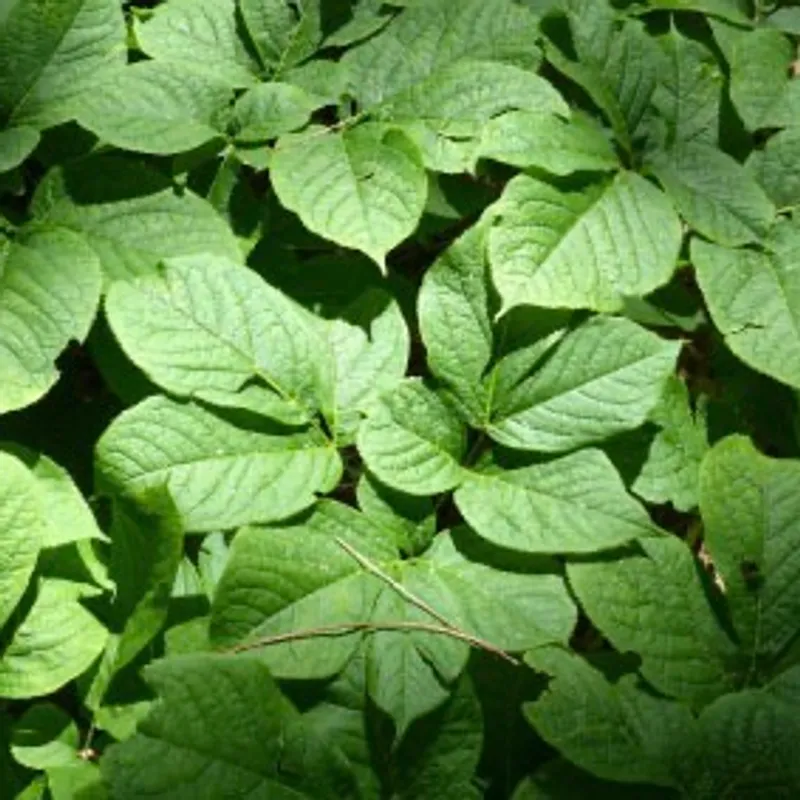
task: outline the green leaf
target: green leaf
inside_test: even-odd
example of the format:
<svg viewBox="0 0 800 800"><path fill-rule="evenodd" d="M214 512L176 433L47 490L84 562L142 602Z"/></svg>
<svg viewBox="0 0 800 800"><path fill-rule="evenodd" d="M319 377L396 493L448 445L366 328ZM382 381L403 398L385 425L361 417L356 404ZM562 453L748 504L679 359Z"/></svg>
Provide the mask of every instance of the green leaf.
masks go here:
<svg viewBox="0 0 800 800"><path fill-rule="evenodd" d="M600 450L584 449L577 453L549 462L515 470L471 474L456 492L455 501L464 518L481 537L504 548L535 553L588 553L619 546L639 537L653 535L658 532L643 508L627 493L620 477L611 462Z"/></svg>
<svg viewBox="0 0 800 800"><path fill-rule="evenodd" d="M173 394L235 407L240 399L242 406L256 410L250 399L259 398L261 411L286 424L303 424L320 404L319 396L323 379L319 352L325 344L305 310L263 281L257 274L225 259L201 255L167 260L158 272L130 282L117 282L110 290L105 304L110 327L126 354L151 380Z"/></svg>
<svg viewBox="0 0 800 800"><path fill-rule="evenodd" d="M122 149L159 155L167 155L192 150L224 136L222 113L232 98L232 92L225 81L171 61L142 61L131 65L110 68L99 72L74 104L74 116L80 125L93 133L103 142Z"/></svg>
<svg viewBox="0 0 800 800"><path fill-rule="evenodd" d="M548 452L558 452L603 439L643 424L660 398L665 381L673 369L680 347L680 343L665 340L627 320L620 318L594 317L567 335L552 355L541 368L502 397L497 397L494 418L488 432L493 439L509 447Z"/></svg>
<svg viewBox="0 0 800 800"><path fill-rule="evenodd" d="M35 128L28 126L17 126L0 131L0 173L8 172L22 163L38 145L40 138L39 132Z"/></svg>
<svg viewBox="0 0 800 800"><path fill-rule="evenodd" d="M793 107L790 68L793 57L793 49L789 39L777 30L768 28L749 31L720 22L712 22L711 26L715 37L727 60L730 70L729 94L737 112L749 130L782 126L790 123L799 105Z"/></svg>
<svg viewBox="0 0 800 800"><path fill-rule="evenodd" d="M783 694L783 684L797 683L800 668L794 667L763 690L748 690L724 696L705 709L699 718L696 732L686 751L693 756L682 763L681 776L688 792L701 800L712 800L726 793L732 797L778 798L792 795L800 786L800 767L795 756L797 739L800 734L796 711L797 695Z"/></svg>
<svg viewBox="0 0 800 800"><path fill-rule="evenodd" d="M78 96L88 80L100 70L125 62L125 25L120 5L116 0L65 0L61 2L44 4L38 0L16 0L13 4L5 3L6 10L0 17L0 124L25 125L41 129L60 124L70 119L71 102Z"/></svg>
<svg viewBox="0 0 800 800"><path fill-rule="evenodd" d="M619 160L609 139L598 125L580 116L573 116L569 121L553 114L532 113L528 111L510 111L490 120L483 130L479 147L479 156L526 169L536 168L555 175L567 175L580 171L610 171L620 168Z"/></svg>
<svg viewBox="0 0 800 800"><path fill-rule="evenodd" d="M238 243L232 232L209 203L188 190L177 191L165 177L151 166L140 161L119 156L103 155L88 158L51 171L39 185L32 203L32 213L41 221L66 227L83 234L99 257L107 282L153 273L158 262L165 258L203 253L220 256L237 261L241 259Z"/></svg>
<svg viewBox="0 0 800 800"><path fill-rule="evenodd" d="M86 671L100 654L106 643L107 631L100 623L80 602L80 598L93 589L70 581L44 578L37 582L34 601L21 619L15 621L8 632L5 645L0 656L0 698L21 699L50 694Z"/></svg>
<svg viewBox="0 0 800 800"><path fill-rule="evenodd" d="M442 626L441 621L412 604L395 589L361 568L337 539L388 571L400 586L425 602L460 632L483 638L499 648L517 651L546 642L566 641L575 623L575 610L560 576L550 572L532 573L501 571L471 560L458 549L460 541L440 533L433 548L420 559L399 562L391 536L354 511L339 504L321 503L308 518L294 526L243 529L234 540L231 558L215 598L211 626L212 638L218 646L244 640L254 644L276 677L322 678L337 673L353 655L364 635L370 636L366 668L370 696L396 721L398 737L417 718L443 704L449 693L447 685L456 679L466 664L470 646L463 640L423 626ZM284 588L278 595L273 587L278 584ZM325 631L340 635L314 636Z"/></svg>
<svg viewBox="0 0 800 800"><path fill-rule="evenodd" d="M403 800L431 797L440 800L477 800L480 794L473 781L482 750L483 738L483 721L480 704L470 681L466 675L458 681L450 698L440 709L413 724L397 750L395 758L397 767L393 775L394 796Z"/></svg>
<svg viewBox="0 0 800 800"><path fill-rule="evenodd" d="M418 298L418 313L421 335L426 348L427 362L432 372L450 387L471 421L476 423L485 421L488 411L489 393L481 381L492 356L493 348L492 321L490 317L488 267L486 256L486 226L477 225L466 232L445 251L425 274Z"/></svg>
<svg viewBox="0 0 800 800"><path fill-rule="evenodd" d="M376 525L366 516L343 504L324 500L297 521L267 528L245 528L236 535L231 546L230 557L214 598L210 628L212 643L218 647L228 647L249 638L266 621L276 617L275 624L292 615L294 605L299 618L304 603L310 607L308 614L323 617L346 613L348 579L358 572L358 564L336 541L337 536L347 542L365 556L379 562L396 558L397 550L390 532ZM291 675L300 663L304 670L314 669L312 655L317 650L317 661L333 661L339 645L345 637L326 639L321 656L318 642L306 641L275 645L263 653L275 674ZM335 588L337 583L341 584L341 597L338 606L317 604L312 609L311 602L327 587ZM284 587L279 595L274 590L277 581ZM349 643L345 643L348 654L352 649ZM300 660L291 657L296 652Z"/></svg>
<svg viewBox="0 0 800 800"><path fill-rule="evenodd" d="M146 796L187 800L200 796L229 797L247 796L256 800L286 800L304 798L318 800L351 799L358 797L352 772L343 756L316 734L280 692L265 666L255 657L205 654L176 657L147 667L146 677L161 698L135 737L109 751L101 764L114 797L125 800Z"/></svg>
<svg viewBox="0 0 800 800"><path fill-rule="evenodd" d="M367 466L381 481L394 488L413 495L428 495L446 491L455 487L465 477L461 462L465 454L466 439L464 426L445 398L426 387L419 379L407 379L381 398L372 408L359 431L357 439L358 448Z"/></svg>
<svg viewBox="0 0 800 800"><path fill-rule="evenodd" d="M614 25L614 17L606 3L579 4L566 12L572 32L577 61L568 57L552 44L545 49L547 57L554 67L583 88L592 100L605 114L621 145L629 152L656 87L663 60L662 53L640 23L630 20L618 27Z"/></svg>
<svg viewBox="0 0 800 800"><path fill-rule="evenodd" d="M742 24L749 24L750 20L746 3L741 0L647 0L647 5L654 9L660 9L682 11L696 11L726 20Z"/></svg>
<svg viewBox="0 0 800 800"><path fill-rule="evenodd" d="M40 493L34 477L21 461L6 453L0 452L0 542L0 626L4 625L13 611L23 594L36 564L40 549L45 538L46 527Z"/></svg>
<svg viewBox="0 0 800 800"><path fill-rule="evenodd" d="M182 63L193 70L201 70L234 88L246 87L256 83L260 69L240 35L240 24L237 18L237 5L235 0L173 0L169 3L154 8L152 17L142 24L135 24L134 29L137 42L143 51L162 65L167 61Z"/></svg>
<svg viewBox="0 0 800 800"><path fill-rule="evenodd" d="M170 599L178 568L183 556L184 535L176 507L164 488L155 488L134 498L115 498L111 530L112 554L109 574L115 585L115 592L109 615L112 625L112 633L90 690L84 702L91 710L98 708L114 676L134 660L161 630L166 622Z"/></svg>
<svg viewBox="0 0 800 800"><path fill-rule="evenodd" d="M514 109L545 115L555 114L568 115L568 107L557 91L543 78L525 69L497 62L463 60L441 67L426 79L394 95L374 111L378 118L388 120L399 126L419 146L426 168L441 172L460 173L474 167L482 131L492 118Z"/></svg>
<svg viewBox="0 0 800 800"><path fill-rule="evenodd" d="M728 155L708 144L691 143L680 145L664 155L657 155L651 163L652 170L687 222L701 234L720 244L734 246L758 242L766 235L775 218L776 209L761 188L742 166Z"/></svg>
<svg viewBox="0 0 800 800"><path fill-rule="evenodd" d="M793 208L800 205L800 124L779 132L768 139L763 149L754 151L748 160L746 166L779 209Z"/></svg>
<svg viewBox="0 0 800 800"><path fill-rule="evenodd" d="M69 715L59 707L51 703L40 703L30 707L16 722L13 729L11 743L11 752L17 762L31 769L50 769L54 767L73 765L76 761L79 744L79 736L77 727Z"/></svg>
<svg viewBox="0 0 800 800"><path fill-rule="evenodd" d="M333 374L328 394L323 403L323 412L339 447L352 444L364 414L376 403L379 396L397 386L405 375L410 353L410 335L396 299L384 289L368 288L339 313L338 318L327 321L325 327L325 358Z"/></svg>
<svg viewBox="0 0 800 800"><path fill-rule="evenodd" d="M800 510L795 490L800 473L800 462L793 460L776 460L761 455L745 437L733 436L720 441L710 452L702 465L700 492L705 544L725 587L725 594L742 649L756 658L774 658L784 650L800 629L800 595L798 579L800 572Z"/></svg>
<svg viewBox="0 0 800 800"><path fill-rule="evenodd" d="M669 147L691 142L717 143L719 131L720 111L724 78L721 68L710 50L698 42L683 36L675 26L658 41L666 57L653 98L653 104L667 124L668 136L665 144Z"/></svg>
<svg viewBox="0 0 800 800"><path fill-rule="evenodd" d="M366 516L376 524L394 535L397 547L407 555L417 555L424 551L432 541L436 531L436 509L430 497L410 495L396 490L382 483L366 469L361 474L356 488L359 507Z"/></svg>
<svg viewBox="0 0 800 800"><path fill-rule="evenodd" d="M539 64L539 54L534 44L537 38L537 18L526 9L507 0L465 0L455 5L449 0L433 0L412 4L394 19L381 33L349 51L342 60L350 93L366 108L376 106L401 91L420 83L440 69L464 59L503 62L531 69Z"/></svg>
<svg viewBox="0 0 800 800"><path fill-rule="evenodd" d="M689 710L683 705L660 698L651 693L632 675L623 676L617 683L610 683L604 676L576 654L553 646L529 651L524 659L532 668L552 676L548 688L537 701L524 706L526 717L544 739L575 764L601 778L629 783L651 783L668 786L676 784L671 772L672 763L686 736L691 733L694 720Z"/></svg>
<svg viewBox="0 0 800 800"><path fill-rule="evenodd" d="M414 231L424 208L427 194L427 181L419 152L410 140L398 130L388 130L380 124L367 124L335 132L314 128L302 134L284 136L278 142L271 162L270 173L275 191L282 204L298 215L308 229L343 246L361 250L384 269L386 254Z"/></svg>
<svg viewBox="0 0 800 800"><path fill-rule="evenodd" d="M276 138L282 135L299 129L306 125L317 106L317 102L301 88L287 83L271 82L261 84L250 89L237 99L233 112L234 139L236 143L252 144Z"/></svg>
<svg viewBox="0 0 800 800"><path fill-rule="evenodd" d="M580 190L565 191L535 178L523 175L511 180L492 212L496 222L489 235L489 251L493 279L502 299L504 312L514 306L527 304L548 307L588 308L603 311L618 310L625 296L646 294L666 283L673 274L681 242L681 224L665 195L643 178L633 173L623 172L610 181L603 179L588 183Z"/></svg>
<svg viewBox="0 0 800 800"><path fill-rule="evenodd" d="M800 283L794 266L800 249L800 225L795 222L782 222L775 227L765 245L764 251L727 249L696 240L692 242L691 255L697 274L697 278L715 325L722 334L728 347L749 366L791 386L800 387Z"/></svg>
<svg viewBox="0 0 800 800"><path fill-rule="evenodd" d="M736 651L709 606L694 557L686 545L674 536L639 540L643 553L602 560L568 563L568 575L571 586L584 609L593 623L618 651L635 651L642 659L641 672L650 683L665 694L699 706L712 700L732 688L734 677L728 668Z"/></svg>
<svg viewBox="0 0 800 800"><path fill-rule="evenodd" d="M322 36L319 0L245 0L239 0L238 6L248 32L263 63L280 77L287 70L303 61L313 54L321 42Z"/></svg>
<svg viewBox="0 0 800 800"><path fill-rule="evenodd" d="M41 511L41 547L54 549L73 542L86 542L93 539L107 541L108 537L101 531L91 510L68 472L46 456L14 444L0 443L0 449L14 455L26 465L36 481Z"/></svg>
<svg viewBox="0 0 800 800"><path fill-rule="evenodd" d="M33 403L43 396L58 380L59 372L54 362L71 340L84 340L94 319L99 299L101 278L97 259L83 238L67 230L46 227L20 234L5 251L0 246L0 329L3 333L0 349L0 413L18 409Z"/></svg>
<svg viewBox="0 0 800 800"><path fill-rule="evenodd" d="M76 762L68 766L54 768L48 771L48 788L52 800L72 800L78 796L82 800L109 800L109 796L98 765L87 761L77 760Z"/></svg>
<svg viewBox="0 0 800 800"><path fill-rule="evenodd" d="M678 377L674 376L665 384L662 400L652 413L651 420L661 427L649 448L647 459L632 486L632 491L650 503L661 504L670 502L677 510L687 512L697 506L698 498L700 465L708 449L708 435L706 421L706 403L701 398L696 408L692 407L687 387Z"/></svg>
<svg viewBox="0 0 800 800"><path fill-rule="evenodd" d="M333 490L341 474L341 462L337 452L323 435L313 430L283 435L259 432L238 427L194 404L181 404L163 397L153 397L119 415L104 434L97 446L97 479L104 490L113 493L137 493L151 487L166 485L188 531L201 532L230 528L249 523L273 521L291 516L312 504L317 494Z"/></svg>

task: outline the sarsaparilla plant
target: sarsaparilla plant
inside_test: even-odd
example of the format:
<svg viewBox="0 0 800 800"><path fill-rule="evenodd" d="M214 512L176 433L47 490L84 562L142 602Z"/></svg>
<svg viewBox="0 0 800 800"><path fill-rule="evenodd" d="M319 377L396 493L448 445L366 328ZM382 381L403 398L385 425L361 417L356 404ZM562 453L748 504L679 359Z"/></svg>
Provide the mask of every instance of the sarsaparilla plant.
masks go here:
<svg viewBox="0 0 800 800"><path fill-rule="evenodd" d="M0 11L0 787L15 800L349 799L792 798L800 794L800 467L797 396L800 385L800 4L741 0L63 0L10 0Z"/></svg>

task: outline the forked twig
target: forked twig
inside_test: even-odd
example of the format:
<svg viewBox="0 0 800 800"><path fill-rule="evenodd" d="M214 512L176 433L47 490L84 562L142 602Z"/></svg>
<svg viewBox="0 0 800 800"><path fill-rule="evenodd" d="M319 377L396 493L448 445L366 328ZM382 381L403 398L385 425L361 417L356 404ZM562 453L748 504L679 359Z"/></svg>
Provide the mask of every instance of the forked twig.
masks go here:
<svg viewBox="0 0 800 800"><path fill-rule="evenodd" d="M342 636L361 631L369 632L386 631L417 631L448 636L495 655L515 666L521 666L519 660L489 642L453 627L421 622L398 621L390 622L357 622L323 626L268 636L232 647L226 652L237 653L250 651L274 645L320 637Z"/></svg>

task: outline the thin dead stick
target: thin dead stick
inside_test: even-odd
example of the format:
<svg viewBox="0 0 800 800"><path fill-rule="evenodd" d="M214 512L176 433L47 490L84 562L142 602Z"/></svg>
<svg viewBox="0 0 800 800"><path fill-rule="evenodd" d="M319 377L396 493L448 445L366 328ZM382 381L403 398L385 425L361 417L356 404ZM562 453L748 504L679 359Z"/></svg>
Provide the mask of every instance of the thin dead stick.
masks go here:
<svg viewBox="0 0 800 800"><path fill-rule="evenodd" d="M241 653L279 644L321 637L330 637L341 636L362 631L368 632L387 631L417 631L448 636L490 653L515 666L520 666L519 660L487 641L450 626L444 626L421 622L392 621L376 623L370 622L345 623L293 631L262 638L235 646L225 652Z"/></svg>
<svg viewBox="0 0 800 800"><path fill-rule="evenodd" d="M358 551L340 537L335 537L336 543L361 566L387 584L396 592L411 604L423 611L436 620L443 626L454 631L463 632L423 600L412 593L396 581L376 564Z"/></svg>

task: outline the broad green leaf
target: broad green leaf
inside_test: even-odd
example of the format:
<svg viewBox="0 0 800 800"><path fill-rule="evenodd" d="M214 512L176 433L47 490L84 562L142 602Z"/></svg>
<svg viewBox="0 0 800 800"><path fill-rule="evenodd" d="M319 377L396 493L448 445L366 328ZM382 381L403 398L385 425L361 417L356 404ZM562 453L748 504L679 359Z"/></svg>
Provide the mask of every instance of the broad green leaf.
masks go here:
<svg viewBox="0 0 800 800"><path fill-rule="evenodd" d="M0 173L8 172L22 163L36 147L40 139L39 133L34 127L26 126L17 126L0 131Z"/></svg>
<svg viewBox="0 0 800 800"><path fill-rule="evenodd" d="M164 397L153 397L120 414L104 434L97 446L97 478L103 490L113 493L137 493L151 487L166 485L188 531L201 532L230 528L249 523L273 521L291 516L312 504L317 494L332 490L338 482L341 472L341 462L337 452L323 435L313 430L285 435L258 432L237 427L197 405L177 403Z"/></svg>
<svg viewBox="0 0 800 800"><path fill-rule="evenodd" d="M505 112L516 109L543 115L568 115L569 108L556 90L543 78L525 69L497 62L463 60L441 67L426 79L396 94L376 109L376 116L398 125L419 146L426 168L440 172L461 173L474 167L482 132L489 121Z"/></svg>
<svg viewBox="0 0 800 800"><path fill-rule="evenodd" d="M109 800L108 789L103 781L99 765L88 761L78 759L70 765L55 767L49 770L47 774L49 795L52 800L72 800L78 797L82 800Z"/></svg>
<svg viewBox="0 0 800 800"><path fill-rule="evenodd" d="M61 0L55 3L44 3L39 0L16 0L0 13L0 124L25 125L40 129L60 124L71 118L70 106L88 80L93 78L98 70L125 63L125 25L120 5L116 0Z"/></svg>
<svg viewBox="0 0 800 800"><path fill-rule="evenodd" d="M363 652L358 652L348 663L342 672L326 684L323 696L302 716L314 731L340 750L348 760L358 782L362 798L380 796L380 781L374 763L376 759L376 745L372 738L374 717L368 706Z"/></svg>
<svg viewBox="0 0 800 800"><path fill-rule="evenodd" d="M51 703L40 703L30 707L15 723L12 734L11 751L17 762L31 769L48 769L61 766L68 766L76 762L79 745L79 734L76 724L63 709Z"/></svg>
<svg viewBox="0 0 800 800"><path fill-rule="evenodd" d="M694 720L689 710L681 704L656 697L632 675L624 676L614 684L575 653L554 647L530 650L524 659L528 665L551 676L548 688L537 701L524 706L526 717L544 739L572 762L599 777L627 783L651 783L668 787L675 784L671 771L672 764L687 735L691 734Z"/></svg>
<svg viewBox="0 0 800 800"><path fill-rule="evenodd" d="M674 25L668 33L658 41L665 55L665 60L653 98L653 104L667 124L668 134L665 145L669 147L690 142L703 142L716 145L719 132L720 108L724 83L723 73L713 54L703 45L682 35Z"/></svg>
<svg viewBox="0 0 800 800"><path fill-rule="evenodd" d="M580 171L610 171L618 169L620 165L611 143L600 127L594 123L576 115L567 120L554 114L532 113L528 111L511 111L491 119L483 129L479 149L478 157L491 159L520 168L535 168L557 175L566 175Z"/></svg>
<svg viewBox="0 0 800 800"><path fill-rule="evenodd" d="M108 537L101 531L91 510L68 472L46 456L14 444L0 443L0 449L17 457L28 467L36 481L41 511L41 548L57 548L73 542L87 542L92 539L107 541Z"/></svg>
<svg viewBox="0 0 800 800"><path fill-rule="evenodd" d="M176 61L193 70L202 70L235 88L247 87L256 83L260 69L240 35L241 24L237 18L237 5L235 0L172 0L153 9L153 15L142 24L135 24L134 29L137 42L143 51L162 65L167 61Z"/></svg>
<svg viewBox="0 0 800 800"><path fill-rule="evenodd" d="M288 70L303 61L315 52L322 39L320 0L239 0L238 6L248 32L264 65L274 71L278 78Z"/></svg>
<svg viewBox="0 0 800 800"><path fill-rule="evenodd" d="M0 451L0 626L4 625L13 611L23 594L36 564L40 549L45 539L46 526L41 494L34 477L21 461L6 453Z"/></svg>
<svg viewBox="0 0 800 800"><path fill-rule="evenodd" d="M398 556L391 533L377 526L364 515L343 504L323 500L297 521L277 526L245 528L236 535L231 546L230 557L214 598L210 628L212 643L218 647L232 646L248 638L266 621L280 615L289 616L293 606L310 603L325 588L341 584L341 599L338 606L316 603L316 615L322 618L346 612L348 579L358 572L360 566L336 541L337 537L348 543L364 556L378 562L390 561ZM310 641L276 645L263 652L273 670L288 676L301 664L311 667L311 656L316 648L318 661L330 658L344 637L325 640L321 659L319 642ZM283 588L279 594L274 591L277 580ZM281 661L290 667L279 668Z"/></svg>
<svg viewBox="0 0 800 800"><path fill-rule="evenodd" d="M747 798L777 798L794 796L800 787L800 769L796 755L796 745L800 732L797 714L797 695L783 695L781 684L798 681L800 670L796 666L762 690L749 690L725 695L705 709L699 717L695 735L688 742L687 752L693 756L682 763L680 772L686 791L699 800L714 800L723 796Z"/></svg>
<svg viewBox="0 0 800 800"><path fill-rule="evenodd" d="M356 488L359 507L366 516L376 524L394 535L397 547L404 553L410 556L418 555L428 547L436 533L436 510L431 498L406 494L383 484L368 471L364 470L360 477Z"/></svg>
<svg viewBox="0 0 800 800"><path fill-rule="evenodd" d="M605 781L575 766L565 759L556 758L539 767L534 774L519 783L511 800L584 800L587 796L599 800L675 800L675 790L664 787L656 787L651 784L622 784L617 782Z"/></svg>
<svg viewBox="0 0 800 800"><path fill-rule="evenodd" d="M441 395L428 388L419 379L408 379L380 398L371 409L358 434L357 441L359 451L367 466L381 481L394 488L415 495L428 495L446 491L455 487L465 476L460 462L465 454L466 438L464 426L453 408Z"/></svg>
<svg viewBox="0 0 800 800"><path fill-rule="evenodd" d="M119 282L111 287L105 305L110 326L126 354L150 379L171 393L235 407L240 394L244 395L242 406L256 409L249 401L255 394L262 402L263 410L278 420L290 424L306 423L319 403L321 376L320 351L325 343L305 311L250 270L222 258L196 256L167 260L157 272L130 282Z"/></svg>
<svg viewBox="0 0 800 800"><path fill-rule="evenodd" d="M99 257L107 282L153 273L158 262L165 258L203 253L220 256L237 261L242 258L235 236L209 203L188 190L177 191L161 173L140 161L120 156L103 155L88 158L51 171L39 185L32 203L32 211L38 220L69 228L83 234Z"/></svg>
<svg viewBox="0 0 800 800"><path fill-rule="evenodd" d="M455 494L456 504L470 526L483 538L504 548L535 553L589 553L620 546L636 538L655 535L658 529L651 523L646 511L627 493L619 475L607 456L598 450L584 449L577 453L549 462L515 470L470 474Z"/></svg>
<svg viewBox="0 0 800 800"><path fill-rule="evenodd" d="M687 512L697 506L698 498L700 465L708 449L707 415L705 400L701 398L693 409L687 387L678 377L672 376L666 383L661 401L651 414L651 420L661 427L650 446L647 459L632 486L632 491L650 503L660 504L669 502L679 511Z"/></svg>
<svg viewBox="0 0 800 800"><path fill-rule="evenodd" d="M354 800L358 796L353 775L344 757L315 733L277 687L265 666L257 658L244 655L218 655L204 654L172 658L147 667L145 675L161 699L133 738L111 749L101 763L115 799L130 800L144 796L176 800L194 800L199 797L247 797L257 800Z"/></svg>
<svg viewBox="0 0 800 800"><path fill-rule="evenodd" d="M715 325L734 354L751 367L791 386L800 387L800 280L795 266L800 252L800 223L783 221L774 228L763 251L726 249L697 240L692 241L691 254L699 283Z"/></svg>
<svg viewBox="0 0 800 800"><path fill-rule="evenodd" d="M111 68L99 72L74 104L74 115L80 125L93 133L103 142L122 149L159 155L169 155L191 150L224 136L224 123L222 113L232 98L232 92L226 82L171 61L142 61L131 65Z"/></svg>
<svg viewBox="0 0 800 800"><path fill-rule="evenodd" d="M632 651L642 657L641 672L652 685L665 694L701 706L733 688L734 676L729 667L735 654L734 646L723 631L708 602L694 557L685 543L674 537L640 539L642 553L607 560L577 561L568 564L569 581L579 601L593 623L618 651Z"/></svg>
<svg viewBox="0 0 800 800"><path fill-rule="evenodd" d="M321 503L310 516L295 525L244 529L234 540L231 557L214 601L211 632L217 646L244 640L260 644L259 653L276 676L318 678L336 673L351 658L366 630L370 638L366 666L370 696L395 719L399 736L413 720L442 704L449 693L446 685L456 679L466 664L470 646L463 639L424 629L424 625L442 627L442 621L419 608L375 576L362 571L358 562L337 542L337 538L390 573L397 582L463 633L483 638L496 647L517 651L546 642L565 642L575 623L575 609L558 574L500 571L468 559L449 535L440 534L433 549L414 561L398 561L391 534L375 526L362 515L339 504ZM338 630L340 635L318 637L312 633ZM381 626L410 626L409 630L383 630Z"/></svg>
<svg viewBox="0 0 800 800"><path fill-rule="evenodd" d="M271 82L261 84L248 90L237 101L233 110L234 139L236 143L253 144L276 138L282 135L299 129L306 125L317 105L316 101L301 88L287 83Z"/></svg>
<svg viewBox="0 0 800 800"><path fill-rule="evenodd" d="M545 53L554 67L583 88L594 102L605 114L621 145L629 152L656 86L663 59L661 51L639 22L631 20L616 28L614 18L605 3L579 4L567 14L572 31L577 61L567 57L554 45L547 46Z"/></svg>
<svg viewBox="0 0 800 800"><path fill-rule="evenodd" d="M652 170L688 224L701 234L722 245L733 246L759 242L767 233L775 218L776 209L761 188L742 166L732 158L709 144L690 143L679 145L664 155L656 155L651 164Z"/></svg>
<svg viewBox="0 0 800 800"><path fill-rule="evenodd" d="M743 24L750 24L747 3L742 0L647 0L647 5L654 10L658 9L682 11L692 11L699 12L730 21Z"/></svg>
<svg viewBox="0 0 800 800"><path fill-rule="evenodd" d="M107 640L107 630L79 601L93 588L58 579L38 579L34 601L21 619L13 621L0 656L0 698L23 699L50 694L87 670L101 653Z"/></svg>
<svg viewBox="0 0 800 800"><path fill-rule="evenodd" d="M777 133L768 139L763 149L754 151L747 162L747 167L780 210L800 206L800 124Z"/></svg>
<svg viewBox="0 0 800 800"><path fill-rule="evenodd" d="M726 597L743 651L756 657L777 657L796 635L800 626L800 510L796 489L800 473L800 461L772 459L761 455L745 437L733 436L723 440L714 447L703 462L700 489L701 510L704 524L704 541L714 565L724 584Z"/></svg>
<svg viewBox="0 0 800 800"><path fill-rule="evenodd" d="M368 38L382 29L393 18L391 13L387 13L380 3L368 2L356 6L353 11L353 16L344 24L327 37L324 42L324 47L346 47Z"/></svg>
<svg viewBox="0 0 800 800"><path fill-rule="evenodd" d="M426 350L427 362L432 372L450 387L471 421L476 424L485 422L489 403L488 391L481 381L492 356L493 337L489 303L490 288L486 255L486 226L479 225L472 228L450 245L425 274L418 298L418 315L421 334Z"/></svg>
<svg viewBox="0 0 800 800"><path fill-rule="evenodd" d="M800 35L800 10L796 7L787 7L783 8L778 8L771 12L765 21L765 24L783 31L794 35Z"/></svg>
<svg viewBox="0 0 800 800"><path fill-rule="evenodd" d="M178 568L183 556L184 537L180 519L174 504L164 488L156 488L134 498L115 498L111 531L111 561L109 574L116 588L108 617L112 625L112 631L92 686L84 702L95 711L100 705L113 677L136 658L160 631L166 622L170 599Z"/></svg>
<svg viewBox="0 0 800 800"><path fill-rule="evenodd" d="M483 720L481 706L469 679L465 674L458 681L449 700L432 714L414 723L396 751L395 760L397 766L392 775L393 793L400 800L413 800L430 797L439 800L477 800L481 795L473 779L478 766L483 744Z"/></svg>
<svg viewBox="0 0 800 800"><path fill-rule="evenodd" d="M737 112L749 130L782 126L793 122L792 117L800 106L794 107L790 77L790 67L793 57L793 49L789 39L776 29L764 28L751 31L720 22L711 22L714 35L728 62L730 73L729 93Z"/></svg>
<svg viewBox="0 0 800 800"><path fill-rule="evenodd" d="M284 206L298 215L308 229L343 246L361 250L384 269L386 254L414 231L424 208L427 192L427 181L420 155L415 145L402 133L377 124L368 124L341 131L329 131L317 127L301 134L283 136L278 142L271 162L270 173L275 191Z"/></svg>
<svg viewBox="0 0 800 800"><path fill-rule="evenodd" d="M535 43L537 39L537 19L528 10L507 0L468 0L455 4L448 0L431 0L410 5L378 35L349 51L341 61L346 74L348 89L364 108L372 107L421 82L440 69L464 59L503 62L526 68L536 67L540 59Z"/></svg>
<svg viewBox="0 0 800 800"><path fill-rule="evenodd" d="M322 355L332 373L332 384L329 395L323 402L322 409L332 433L339 447L352 444L363 417L376 402L380 395L393 389L404 378L410 354L410 336L402 313L395 299L386 290L373 288L366 290L334 319L325 323L325 351Z"/></svg>
<svg viewBox="0 0 800 800"><path fill-rule="evenodd" d="M548 452L558 452L603 439L643 424L659 400L667 377L673 370L680 347L678 342L665 340L625 319L598 316L591 319L567 335L545 364L505 396L497 398L494 419L488 431L493 439L509 447Z"/></svg>
<svg viewBox="0 0 800 800"><path fill-rule="evenodd" d="M71 340L81 341L86 337L95 315L100 295L101 276L97 258L83 238L68 230L46 226L20 235L4 249L0 240L0 369L0 413L22 408L35 402L50 390L60 376L55 361Z"/></svg>
<svg viewBox="0 0 800 800"><path fill-rule="evenodd" d="M605 179L588 183L580 190L565 191L535 178L524 175L513 178L492 210L496 222L489 235L489 252L493 279L502 299L504 312L514 306L527 304L548 307L587 308L610 312L619 308L625 296L647 294L667 282L674 270L681 242L681 224L667 197L645 179L633 173L623 172L610 181Z"/></svg>

